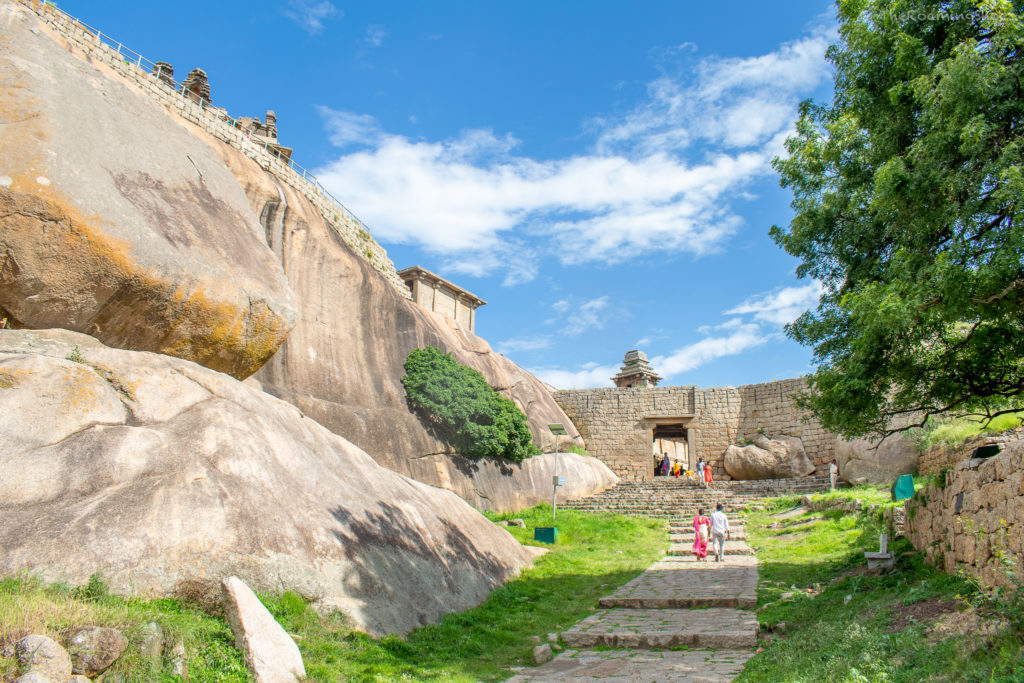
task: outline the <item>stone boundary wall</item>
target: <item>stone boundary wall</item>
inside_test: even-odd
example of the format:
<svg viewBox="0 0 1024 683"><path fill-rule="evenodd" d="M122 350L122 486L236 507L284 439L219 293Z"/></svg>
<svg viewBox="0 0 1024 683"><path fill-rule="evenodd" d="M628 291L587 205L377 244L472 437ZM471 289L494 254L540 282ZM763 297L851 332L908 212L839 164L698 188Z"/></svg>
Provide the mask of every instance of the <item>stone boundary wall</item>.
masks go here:
<svg viewBox="0 0 1024 683"><path fill-rule="evenodd" d="M38 18L85 55L87 59L102 63L136 86L170 112L198 126L217 139L233 147L257 163L265 170L291 186L313 204L328 223L334 227L353 251L371 265L394 285L405 298L412 298L409 289L401 279L383 247L379 245L359 222L303 175L232 125L220 110L203 106L185 96L137 64L127 61L125 56L102 41L98 35L85 28L71 17L53 6L33 0L18 0L19 4L33 11Z"/></svg>
<svg viewBox="0 0 1024 683"><path fill-rule="evenodd" d="M821 472L834 453L836 437L824 430L814 418L796 407L795 394L807 387L805 379L798 378L745 386L701 389L693 386L669 386L638 388L604 388L555 391L554 398L577 427L587 444L588 452L601 460L623 480L651 479L653 475L652 436L656 424L683 423L688 430L690 458L702 457L711 465L715 478L726 479L723 464L725 450L731 444L741 444L761 430L770 436L785 434L802 438L806 452Z"/></svg>
<svg viewBox="0 0 1024 683"><path fill-rule="evenodd" d="M907 514L907 537L916 549L923 551L927 559L950 573L963 569L989 586L1011 586L1012 582L997 554L1001 551L1010 559L1018 577L1024 577L1024 438L1005 444L1002 452L992 458L963 460L946 473L943 482L927 486L904 504Z"/></svg>

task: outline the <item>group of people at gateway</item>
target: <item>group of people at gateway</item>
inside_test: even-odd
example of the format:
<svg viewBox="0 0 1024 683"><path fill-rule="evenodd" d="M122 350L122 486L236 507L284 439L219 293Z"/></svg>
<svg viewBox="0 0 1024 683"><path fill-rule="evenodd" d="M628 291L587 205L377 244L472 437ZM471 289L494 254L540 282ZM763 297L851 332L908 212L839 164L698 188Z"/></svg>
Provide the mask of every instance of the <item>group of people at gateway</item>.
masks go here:
<svg viewBox="0 0 1024 683"><path fill-rule="evenodd" d="M700 508L693 521L693 525L695 532L695 539L693 549L694 555L698 561L706 561L709 550L709 539L712 544L716 562L721 562L724 555L724 543L729 537L729 524L723 509L723 503L718 503L715 511L709 518L704 515L704 508Z"/></svg>
<svg viewBox="0 0 1024 683"><path fill-rule="evenodd" d="M704 462L702 457L698 459L695 470L684 470L679 461L670 459L668 453L664 453L659 461L655 455L656 461L654 471L655 476L673 476L677 478L683 477L690 481L703 486L713 483L712 469L710 465Z"/></svg>

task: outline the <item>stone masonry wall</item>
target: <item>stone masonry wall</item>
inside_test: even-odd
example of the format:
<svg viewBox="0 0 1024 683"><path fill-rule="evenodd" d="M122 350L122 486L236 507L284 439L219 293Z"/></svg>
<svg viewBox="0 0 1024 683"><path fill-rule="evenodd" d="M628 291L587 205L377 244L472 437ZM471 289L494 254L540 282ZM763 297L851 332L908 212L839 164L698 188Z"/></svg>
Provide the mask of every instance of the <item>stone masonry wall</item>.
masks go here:
<svg viewBox="0 0 1024 683"><path fill-rule="evenodd" d="M963 460L945 474L943 483L927 486L905 503L907 514L907 536L915 548L923 551L928 559L950 573L963 569L989 586L1008 586L1012 583L1007 573L1008 568L1021 578L1024 574L1024 439L1005 444L1002 452L992 458ZM1000 553L1009 565L1000 560Z"/></svg>
<svg viewBox="0 0 1024 683"><path fill-rule="evenodd" d="M628 480L648 479L653 476L652 444L654 427L660 423L682 423L688 428L691 458L703 457L712 466L715 478L727 479L722 464L726 447L753 437L760 429L770 436L785 434L802 438L808 455L820 469L833 457L835 437L822 429L818 422L797 408L794 401L795 394L806 387L805 380L800 378L747 386L703 389L691 386L668 386L644 388L605 388L557 391L553 396L580 431L587 444L588 452L601 460L621 478Z"/></svg>
<svg viewBox="0 0 1024 683"><path fill-rule="evenodd" d="M51 5L33 0L18 0L23 5L31 9L52 29L90 60L104 64L176 115L198 126L219 140L235 148L258 163L262 168L294 188L309 200L338 232L353 251L380 272L407 298L412 298L408 288L399 277L385 250L376 242L361 224L322 190L311 176L301 173L234 126L222 111L202 105L184 96L172 85L141 67L141 60L130 61L94 33Z"/></svg>

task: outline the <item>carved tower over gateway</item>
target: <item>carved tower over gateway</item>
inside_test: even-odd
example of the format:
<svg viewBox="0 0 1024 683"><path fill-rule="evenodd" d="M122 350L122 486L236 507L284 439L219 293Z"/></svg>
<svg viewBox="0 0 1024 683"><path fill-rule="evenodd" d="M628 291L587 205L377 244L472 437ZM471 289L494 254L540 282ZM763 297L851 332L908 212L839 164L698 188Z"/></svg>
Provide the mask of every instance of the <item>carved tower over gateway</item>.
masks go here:
<svg viewBox="0 0 1024 683"><path fill-rule="evenodd" d="M638 350L631 350L626 353L623 361L623 365L618 374L611 378L617 388L655 387L662 378L656 374L651 366L645 353Z"/></svg>

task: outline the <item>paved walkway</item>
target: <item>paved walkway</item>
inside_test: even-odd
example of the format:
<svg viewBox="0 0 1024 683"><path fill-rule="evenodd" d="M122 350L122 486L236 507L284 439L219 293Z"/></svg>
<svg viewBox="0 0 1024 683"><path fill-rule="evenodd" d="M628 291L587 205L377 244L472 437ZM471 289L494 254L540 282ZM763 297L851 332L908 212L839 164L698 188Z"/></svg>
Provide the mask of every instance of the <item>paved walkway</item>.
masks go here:
<svg viewBox="0 0 1024 683"><path fill-rule="evenodd" d="M521 668L509 681L519 683L552 681L585 682L656 682L669 681L713 683L731 681L739 673L757 645L758 622L752 609L756 606L757 562L744 540L742 524L735 524L723 562L699 562L692 556L692 528L687 539L683 521L671 521L672 549L681 553L667 556L599 602L599 610L560 635L567 649L545 665Z"/></svg>

